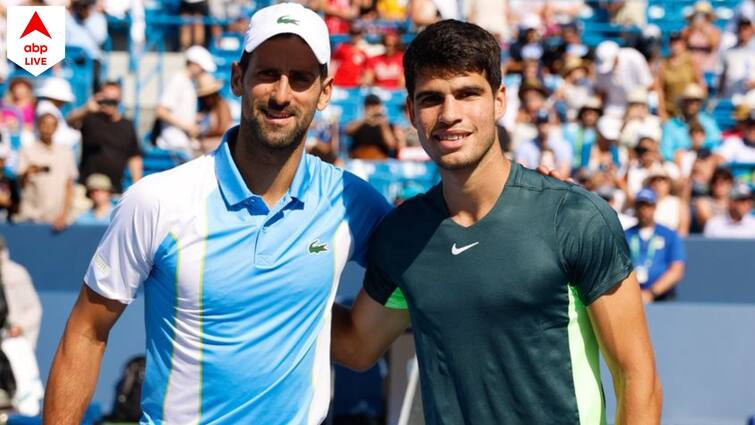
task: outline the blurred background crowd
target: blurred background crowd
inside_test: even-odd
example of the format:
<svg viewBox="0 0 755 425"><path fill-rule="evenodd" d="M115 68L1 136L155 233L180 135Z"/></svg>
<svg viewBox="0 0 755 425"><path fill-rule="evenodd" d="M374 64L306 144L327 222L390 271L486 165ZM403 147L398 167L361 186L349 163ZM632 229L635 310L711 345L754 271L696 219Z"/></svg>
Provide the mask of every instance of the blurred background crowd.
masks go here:
<svg viewBox="0 0 755 425"><path fill-rule="evenodd" d="M509 157L531 168L546 164L610 201L628 227L636 221L634 203L639 190L650 187L657 196L656 220L680 234L755 237L751 211L750 193L755 156L755 6L753 1L583 0L314 0L304 3L323 14L332 34L333 54L330 69L337 87L331 107L316 116L307 139L307 150L323 159L346 167L371 180L396 202L425 189L437 179L437 173L429 164L406 114L402 62L403 47L426 25L444 18L466 19L487 29L501 41L503 75L508 97L507 113L499 123L499 138ZM0 60L1 101L0 108L0 159L4 173L0 185L0 206L4 220L47 222L59 230L73 223L107 223L112 202L133 180L214 150L226 129L238 120L240 106L228 87L230 61L237 59L248 17L261 3L231 0L190 0L151 2L147 0L5 0L2 9L13 4L61 4L67 6L67 59L40 78L33 78L4 59ZM159 85L159 97L146 127L139 102L124 107L123 75L108 65L110 53L128 50L132 63L125 73L134 72L134 61L151 52L185 54L181 68ZM707 226L718 215L730 226Z"/></svg>

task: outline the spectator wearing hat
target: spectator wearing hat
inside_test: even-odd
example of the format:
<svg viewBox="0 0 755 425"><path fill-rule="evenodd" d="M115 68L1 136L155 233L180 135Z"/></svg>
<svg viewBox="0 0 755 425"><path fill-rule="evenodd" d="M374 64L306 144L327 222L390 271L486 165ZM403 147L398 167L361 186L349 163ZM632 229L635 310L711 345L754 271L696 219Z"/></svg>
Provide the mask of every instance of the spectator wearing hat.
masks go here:
<svg viewBox="0 0 755 425"><path fill-rule="evenodd" d="M626 148L619 146L618 142L619 132L621 124L620 120L611 116L604 116L599 119L596 127L597 131L597 137L595 143L591 144L583 144L581 154L581 166L590 168L598 171L610 173L613 179L624 174L628 160Z"/></svg>
<svg viewBox="0 0 755 425"><path fill-rule="evenodd" d="M6 221L11 222L18 211L20 200L20 195L18 185L16 179L6 171L6 165L7 160L11 153L8 143L0 143L0 221Z"/></svg>
<svg viewBox="0 0 755 425"><path fill-rule="evenodd" d="M18 217L18 221L32 221L52 224L54 230L63 230L69 223L69 215L73 199L73 186L78 174L72 151L65 147L53 143L53 136L58 125L57 118L52 114L46 113L37 117L37 127L39 135L39 140L32 144L22 147L19 153L18 174L22 194Z"/></svg>
<svg viewBox="0 0 755 425"><path fill-rule="evenodd" d="M635 214L638 221L637 225L629 229L625 233L636 275L641 287L643 304L648 304L655 301L670 301L676 298L675 288L684 276L685 271L686 255L683 242L679 234L673 230L657 222L656 218L657 199L656 195L651 189L643 189L637 195L635 202Z"/></svg>
<svg viewBox="0 0 755 425"><path fill-rule="evenodd" d="M547 111L541 110L537 115L534 123L537 130L535 137L519 145L515 152L515 160L528 168L535 169L541 165L558 171L560 175L567 176L571 175L572 155L572 151L569 145L563 138L560 126L550 122L550 117Z"/></svg>
<svg viewBox="0 0 755 425"><path fill-rule="evenodd" d="M85 183L90 175L97 173L106 175L113 184L115 193L122 193L122 181L124 170L128 168L133 183L141 178L143 170L141 152L136 132L132 121L122 116L120 109L122 97L122 90L119 82L109 81L104 83L100 89L82 108L72 111L68 118L69 122L80 130L82 137L82 146L81 159L79 168L81 181Z"/></svg>
<svg viewBox="0 0 755 425"><path fill-rule="evenodd" d="M110 223L110 216L113 209L113 201L112 197L113 187L109 178L103 174L96 173L90 175L86 180L86 186L87 196L93 205L90 209L79 216L76 220L76 224L89 225L106 225Z"/></svg>
<svg viewBox="0 0 755 425"><path fill-rule="evenodd" d="M669 37L669 55L660 62L660 68L658 73L659 99L659 110L663 118L676 116L680 111L676 101L682 94L687 86L694 83L704 89L705 85L701 69L687 50L685 41L680 33L672 33Z"/></svg>
<svg viewBox="0 0 755 425"><path fill-rule="evenodd" d="M692 54L694 62L699 64L703 72L712 71L716 65L718 49L721 37L720 31L714 23L715 15L713 8L709 2L704 0L696 1L691 13L687 17L688 25L682 30L682 36Z"/></svg>
<svg viewBox="0 0 755 425"><path fill-rule="evenodd" d="M348 124L345 129L345 134L351 137L352 141L349 151L350 158L372 160L381 160L396 156L396 152L399 148L392 124L388 120L383 103L377 95L370 94L365 97L364 104L364 117Z"/></svg>
<svg viewBox="0 0 755 425"><path fill-rule="evenodd" d="M603 99L605 114L623 118L627 103L627 94L636 87L643 87L649 90L653 87L655 81L646 60L642 54L634 48L622 47L612 41L603 41L597 47L595 52L596 78L596 90Z"/></svg>
<svg viewBox="0 0 755 425"><path fill-rule="evenodd" d="M675 231L680 235L685 236L689 234L690 224L690 213L688 203L680 197L674 194L674 190L676 186L676 182L668 172L663 168L658 167L654 168L646 180L644 186L653 190L657 198L657 203L655 213L655 221Z"/></svg>
<svg viewBox="0 0 755 425"><path fill-rule="evenodd" d="M333 53L332 64L334 70L334 85L345 88L353 88L365 84L365 73L367 66L367 55L362 47L364 27L361 22L355 22L350 26L349 33L349 41L345 43L341 43Z"/></svg>
<svg viewBox="0 0 755 425"><path fill-rule="evenodd" d="M568 123L564 125L564 135L567 142L571 145L573 156L573 168L576 169L582 166L582 156L583 146L587 145L592 146L595 142L597 138L597 134L596 125L602 114L602 104L599 98L594 96L589 98L579 107L575 123Z"/></svg>
<svg viewBox="0 0 755 425"><path fill-rule="evenodd" d="M385 49L384 53L372 57L367 60L365 72L365 84L391 90L399 89L404 87L403 60L403 54L400 37L395 31L387 31L382 38L382 44Z"/></svg>
<svg viewBox="0 0 755 425"><path fill-rule="evenodd" d="M652 175L659 173L667 175L674 181L678 180L680 176L678 167L672 162L664 160L659 151L658 141L653 135L647 134L640 134L638 143L634 148L634 157L630 160L626 175L626 189L628 197L631 199L644 187L648 178Z"/></svg>
<svg viewBox="0 0 755 425"><path fill-rule="evenodd" d="M199 133L199 127L196 123L198 98L195 86L199 77L203 74L216 72L217 67L211 54L204 48L200 46L192 46L186 52L186 66L184 70L175 74L162 93L155 112L157 120L153 133L153 138L157 146L163 149L180 152L191 158Z"/></svg>
<svg viewBox="0 0 755 425"><path fill-rule="evenodd" d="M680 149L690 149L692 141L689 135L689 123L696 120L705 130L706 138L704 147L713 150L721 143L721 132L715 120L708 114L702 110L702 105L705 98L705 91L698 85L693 83L687 86L679 99L680 105L680 111L678 115L668 120L664 123L661 142L661 152L666 160L673 160L676 151Z"/></svg>
<svg viewBox="0 0 755 425"><path fill-rule="evenodd" d="M739 122L742 129L741 135L733 135L725 139L721 146L714 151L715 158L719 164L726 163L744 163L755 164L755 110L752 110L746 117Z"/></svg>
<svg viewBox="0 0 755 425"><path fill-rule="evenodd" d="M197 93L199 101L199 110L197 118L199 129L199 154L206 154L215 150L221 142L222 137L226 130L232 126L233 122L229 104L220 94L223 84L214 78L209 74L202 74L197 82Z"/></svg>
<svg viewBox="0 0 755 425"><path fill-rule="evenodd" d="M574 56L567 56L561 68L561 74L563 82L554 94L553 98L558 101L563 103L566 108L566 120L572 122L576 119L580 107L585 103L585 99L588 99L594 95L594 90L593 83L590 79L588 65L584 60Z"/></svg>
<svg viewBox="0 0 755 425"><path fill-rule="evenodd" d="M750 239L755 238L755 217L753 214L753 194L751 188L745 184L738 184L731 191L729 205L726 212L713 217L706 223L704 231L704 236L712 238L746 238Z"/></svg>
<svg viewBox="0 0 755 425"><path fill-rule="evenodd" d="M627 100L628 104L625 115L619 139L621 145L631 148L635 147L639 140L639 135L647 135L651 137L656 141L660 141L662 123L660 118L649 111L648 104L648 91L643 87L636 87L628 93Z"/></svg>
<svg viewBox="0 0 755 425"><path fill-rule="evenodd" d="M104 15L97 10L97 0L71 0L66 19L66 29L65 33L66 45L71 46L75 46L83 49L92 61L93 65L93 88L98 90L101 65L105 57L102 49L108 37L107 21Z"/></svg>
<svg viewBox="0 0 755 425"><path fill-rule="evenodd" d="M750 20L742 18L737 22L736 29L736 34L737 40L736 45L724 52L722 56L722 70L719 83L719 92L722 98L734 98L737 96L745 95L748 91L755 89L755 45L752 41L755 28Z"/></svg>
<svg viewBox="0 0 755 425"><path fill-rule="evenodd" d="M74 101L75 97L68 81L62 78L56 77L43 79L36 89L37 104L35 110L35 121L42 115L48 113L54 115L57 120L57 129L53 137L53 142L57 145L65 146L77 152L80 150L81 136L80 132L70 127L63 116L61 108L66 104Z"/></svg>

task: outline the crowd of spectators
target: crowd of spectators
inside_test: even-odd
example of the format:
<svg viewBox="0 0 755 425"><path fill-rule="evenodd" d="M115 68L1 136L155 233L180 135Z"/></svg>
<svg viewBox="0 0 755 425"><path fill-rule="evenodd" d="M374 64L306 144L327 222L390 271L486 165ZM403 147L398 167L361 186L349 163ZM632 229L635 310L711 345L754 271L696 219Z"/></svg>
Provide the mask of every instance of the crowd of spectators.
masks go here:
<svg viewBox="0 0 755 425"><path fill-rule="evenodd" d="M697 233L712 237L752 235L752 201L746 199L755 163L755 80L754 1L742 0L725 26L721 24L711 3L699 1L688 9L683 27L667 32L647 23L647 1L615 2L488 0L465 1L462 5L453 0L312 0L303 2L324 15L335 44L330 70L341 96L361 96L351 115L332 107L316 114L307 138L307 151L343 166L346 159L427 161L405 109L387 103L381 93L403 93L403 44L425 26L440 19L462 17L491 31L501 41L504 82L507 89L507 112L499 123L500 140L510 158L530 167L547 166L600 194L613 205L628 227L636 223L636 194L650 188L656 197L654 220L682 236ZM107 216L108 205L123 189L124 175L132 182L142 177L142 145L132 122L123 116L122 89L117 81L95 80L95 94L78 109L71 108L76 98L66 80L52 76L33 84L31 79L16 77L7 81L0 122L5 140L0 149L4 173L0 180L0 209L7 220L48 222L58 230L78 220L90 223ZM176 4L175 16L184 18L176 29L180 49L185 53L185 67L172 75L160 94L150 139L153 145L187 159L213 151L233 119L234 99L229 99L213 48L226 34L244 31L248 3L234 0L182 0ZM138 1L60 0L68 6L69 43L89 52L95 67L103 66L108 19L131 17L131 38L138 41L145 3ZM587 9L626 30L593 42L584 40ZM734 104L726 127L713 112L721 102ZM20 134L20 149L9 149L8 133Z"/></svg>

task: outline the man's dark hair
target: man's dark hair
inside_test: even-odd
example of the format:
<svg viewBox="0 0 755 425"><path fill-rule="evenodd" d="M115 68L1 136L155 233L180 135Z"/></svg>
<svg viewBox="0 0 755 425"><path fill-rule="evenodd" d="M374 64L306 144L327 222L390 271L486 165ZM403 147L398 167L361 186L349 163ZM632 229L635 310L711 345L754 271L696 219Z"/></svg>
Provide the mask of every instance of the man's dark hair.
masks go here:
<svg viewBox="0 0 755 425"><path fill-rule="evenodd" d="M404 71L407 90L410 96L414 95L415 84L417 76L422 73L440 77L449 77L474 72L478 72L484 75L494 93L498 90L501 84L501 77L500 60L501 52L500 47L494 36L477 25L453 20L444 20L429 26L415 37L407 49L403 59Z"/></svg>

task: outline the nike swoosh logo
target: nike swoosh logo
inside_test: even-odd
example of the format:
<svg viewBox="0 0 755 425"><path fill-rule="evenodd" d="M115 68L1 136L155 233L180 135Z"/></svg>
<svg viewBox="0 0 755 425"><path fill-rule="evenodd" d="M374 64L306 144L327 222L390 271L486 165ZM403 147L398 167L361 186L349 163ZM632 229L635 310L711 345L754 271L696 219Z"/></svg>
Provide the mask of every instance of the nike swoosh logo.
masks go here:
<svg viewBox="0 0 755 425"><path fill-rule="evenodd" d="M479 244L479 242L477 242L461 247L457 248L455 242L453 245L451 249L451 253L455 256L460 254L465 251Z"/></svg>

